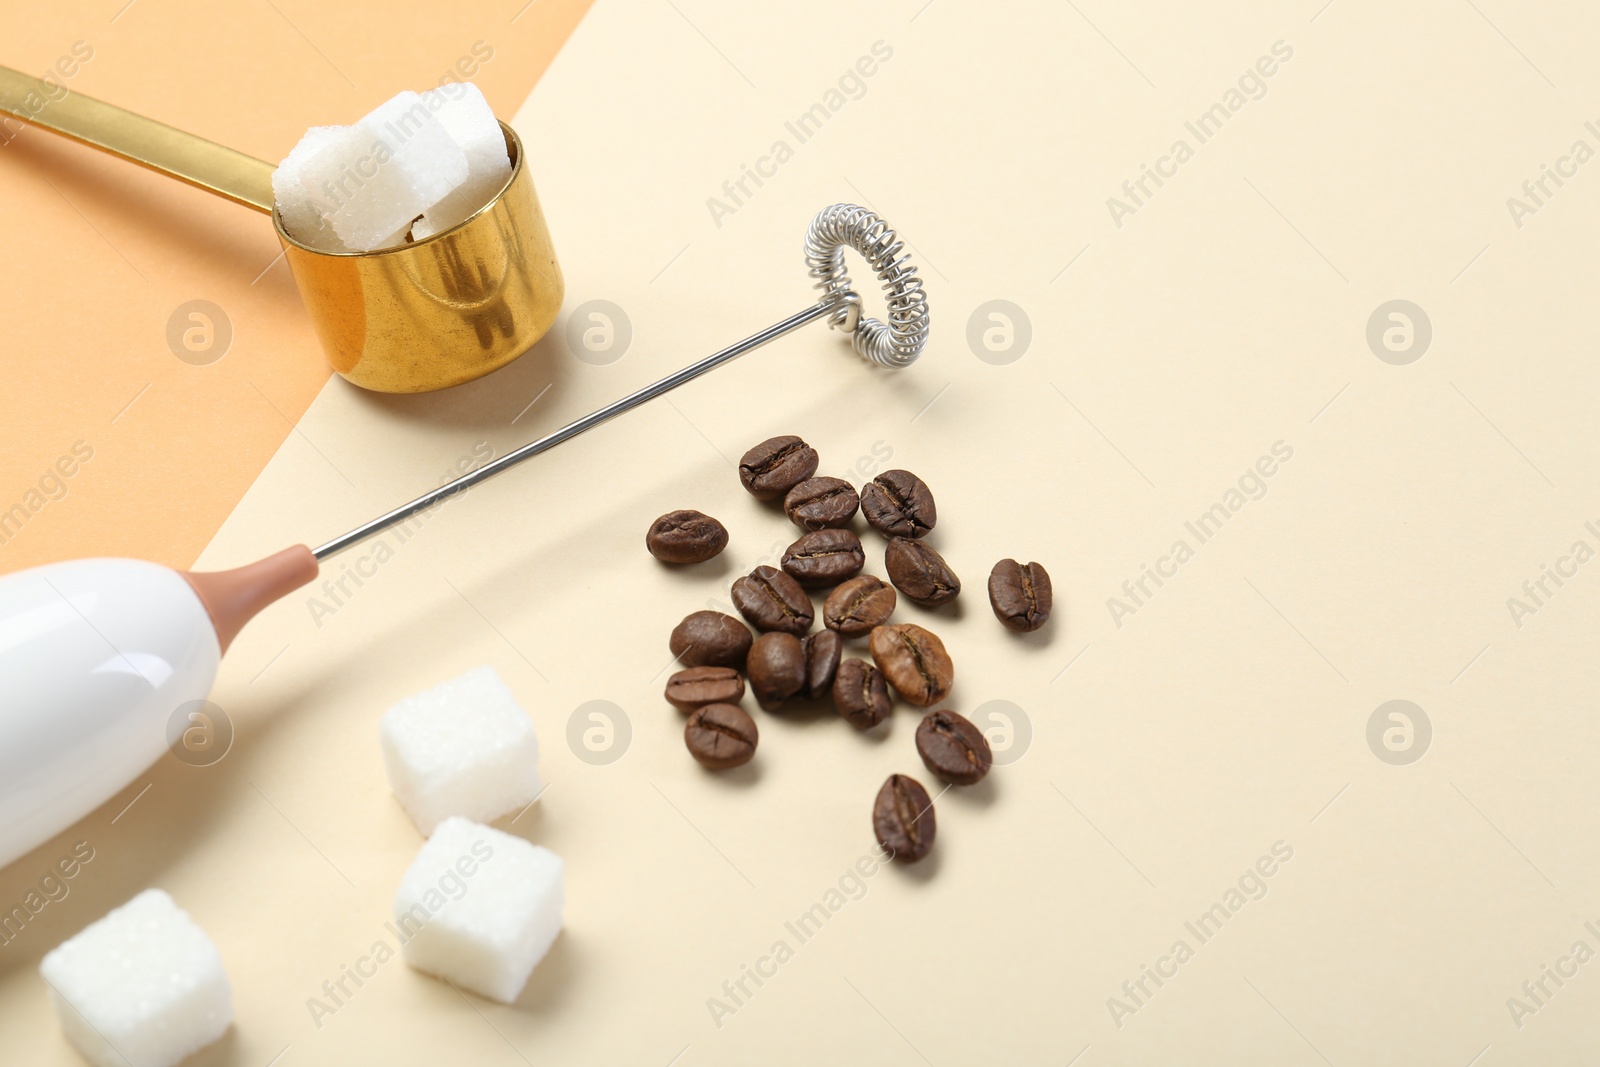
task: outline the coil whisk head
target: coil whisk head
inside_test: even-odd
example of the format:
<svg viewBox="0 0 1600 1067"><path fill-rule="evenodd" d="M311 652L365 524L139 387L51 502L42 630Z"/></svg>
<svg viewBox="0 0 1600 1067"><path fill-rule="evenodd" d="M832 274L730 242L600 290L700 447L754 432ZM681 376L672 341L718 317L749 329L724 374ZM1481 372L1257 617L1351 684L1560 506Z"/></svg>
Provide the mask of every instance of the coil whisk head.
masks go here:
<svg viewBox="0 0 1600 1067"><path fill-rule="evenodd" d="M809 274L823 293L822 299L837 306L829 324L852 333L855 350L864 358L885 367L902 368L918 359L929 332L929 312L923 284L895 231L873 211L854 204L836 204L821 211L812 221L805 242L805 255ZM878 276L886 297L888 323L863 315L861 297L854 290L843 258L846 245L859 253Z"/></svg>

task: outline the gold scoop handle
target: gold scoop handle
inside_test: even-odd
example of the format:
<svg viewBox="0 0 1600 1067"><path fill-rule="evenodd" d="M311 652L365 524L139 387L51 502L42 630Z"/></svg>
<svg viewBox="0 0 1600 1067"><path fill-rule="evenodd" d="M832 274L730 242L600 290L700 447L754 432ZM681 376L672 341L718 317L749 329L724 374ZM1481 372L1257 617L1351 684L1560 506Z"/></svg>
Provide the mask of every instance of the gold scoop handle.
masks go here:
<svg viewBox="0 0 1600 1067"><path fill-rule="evenodd" d="M170 176L266 214L273 212L272 164L145 117L5 67L0 67L0 113L48 130Z"/></svg>

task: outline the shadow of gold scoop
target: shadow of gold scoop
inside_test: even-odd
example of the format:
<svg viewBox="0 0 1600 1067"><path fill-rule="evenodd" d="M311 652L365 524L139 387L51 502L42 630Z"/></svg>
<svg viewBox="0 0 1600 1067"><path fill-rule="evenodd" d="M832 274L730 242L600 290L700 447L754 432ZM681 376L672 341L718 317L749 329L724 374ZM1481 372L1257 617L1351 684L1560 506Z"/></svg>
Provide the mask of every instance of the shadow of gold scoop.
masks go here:
<svg viewBox="0 0 1600 1067"><path fill-rule="evenodd" d="M563 301L563 280L517 133L501 122L512 167L510 180L486 205L460 224L420 241L371 252L325 252L306 246L289 234L274 206L271 180L274 165L117 107L50 84L0 66L0 112L173 177L271 216L287 261L332 367L353 384L381 392L410 393L441 389L474 379L505 365L534 345L552 325Z"/></svg>

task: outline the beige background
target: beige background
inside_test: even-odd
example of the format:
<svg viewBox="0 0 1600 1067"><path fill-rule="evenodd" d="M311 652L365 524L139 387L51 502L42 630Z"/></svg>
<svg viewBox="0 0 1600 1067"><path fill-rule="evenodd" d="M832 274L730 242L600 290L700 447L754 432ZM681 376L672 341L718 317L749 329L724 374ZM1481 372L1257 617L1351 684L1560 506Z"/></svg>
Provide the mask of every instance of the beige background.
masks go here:
<svg viewBox="0 0 1600 1067"><path fill-rule="evenodd" d="M780 15L733 4L600 2L518 115L569 282L569 309L602 298L626 310L633 343L609 366L575 359L561 331L494 378L431 398L383 398L331 382L204 555L216 567L338 532L431 485L481 440L502 452L806 304L799 240L812 213L836 199L870 203L904 232L929 280L935 334L923 361L898 376L871 370L816 326L450 504L319 629L301 596L260 618L231 652L215 697L239 730L234 751L212 769L165 761L104 809L0 876L7 901L79 838L98 850L67 898L0 956L0 1030L20 1063L70 1063L33 966L47 948L148 883L166 887L218 940L235 984L239 1025L203 1063L541 1063L1568 1064L1600 1052L1600 963L1589 962L1518 1028L1505 1002L1600 922L1593 657L1597 576L1586 566L1518 629L1505 604L1598 518L1591 297L1597 203L1591 163L1517 229L1505 200L1590 133L1598 17L1576 4L1210 5L827 3ZM883 870L719 1030L706 1005L871 847L868 806L888 772L917 771L909 708L876 738L821 715L760 715L762 749L747 772L703 774L682 751L679 716L660 701L668 629L791 536L785 521L742 494L731 463L754 441L800 432L842 473L878 448L929 479L941 504L936 542L968 584L957 609L901 612L943 633L958 665L957 710L1011 700L1031 722L1032 745L980 787L941 796L936 854L920 868ZM304 1002L381 935L391 892L420 840L384 786L375 720L394 699L485 661L498 667L537 720L549 792L512 827L568 860L568 928L516 1006L485 1004L392 962L319 1030ZM1267 87L1119 229L1105 203L1281 39L1294 49ZM720 229L705 203L881 39L894 57ZM1120 629L1105 606L1279 440L1294 457ZM1006 555L1046 562L1056 580L1057 617L1033 639L1004 634L982 600L983 575ZM642 551L649 519L674 506L716 513L734 534L722 563L667 574ZM1433 345L1407 367L1380 362L1364 339L1373 309L1401 297L1426 309ZM1434 728L1423 759L1392 767L1367 747L1367 719L1388 699L1416 701ZM588 700L614 701L631 722L631 746L610 766L583 763L564 740L570 714ZM991 366L967 346L967 318L990 299L1014 301L1031 320L1032 344L1014 363ZM1279 840L1294 856L1207 945L1184 930ZM1119 1029L1106 1002L1182 937L1197 954Z"/></svg>

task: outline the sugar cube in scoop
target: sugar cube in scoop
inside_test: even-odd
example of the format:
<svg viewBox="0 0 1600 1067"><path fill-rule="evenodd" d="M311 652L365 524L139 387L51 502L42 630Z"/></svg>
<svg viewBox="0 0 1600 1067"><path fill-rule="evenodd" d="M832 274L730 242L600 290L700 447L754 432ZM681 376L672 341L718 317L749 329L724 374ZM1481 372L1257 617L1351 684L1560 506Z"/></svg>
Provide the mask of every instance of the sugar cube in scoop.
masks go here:
<svg viewBox="0 0 1600 1067"><path fill-rule="evenodd" d="M481 92L472 83L453 83L425 93L402 92L349 127L312 127L273 173L274 197L286 230L301 243L323 251L370 251L403 245L408 234L417 241L463 222L489 203L510 178L512 169L504 133Z"/></svg>
<svg viewBox="0 0 1600 1067"><path fill-rule="evenodd" d="M392 903L395 927L404 940L401 953L410 966L502 1003L513 1002L561 930L564 904L564 864L553 852L516 837L460 817L442 821L405 873Z"/></svg>
<svg viewBox="0 0 1600 1067"><path fill-rule="evenodd" d="M468 162L467 180L425 213L423 225L412 228L413 239L418 240L464 221L492 200L509 179L512 170L504 134L496 117L479 89L471 83L453 83L420 94L423 100L455 143L463 150Z"/></svg>
<svg viewBox="0 0 1600 1067"><path fill-rule="evenodd" d="M410 229L409 234L413 242L419 242L442 231L442 227L436 227L430 220L427 214L425 214L413 223Z"/></svg>
<svg viewBox="0 0 1600 1067"><path fill-rule="evenodd" d="M323 216L301 182L302 172L311 159L339 142L339 127L311 127L272 174L274 199L285 228L291 236L304 244L322 251L349 251Z"/></svg>
<svg viewBox="0 0 1600 1067"><path fill-rule="evenodd" d="M67 1038L95 1067L170 1067L223 1035L234 1019L230 987L219 953L207 934L163 891L149 888L58 946L44 957L39 970L50 987L53 1004Z"/></svg>
<svg viewBox="0 0 1600 1067"><path fill-rule="evenodd" d="M308 159L299 174L303 190L341 239L352 249L363 251L378 249L397 232L403 234L410 223L468 179L467 157L416 92L403 92L366 115L353 127L337 128L336 139Z"/></svg>

